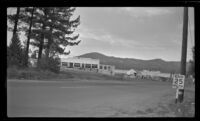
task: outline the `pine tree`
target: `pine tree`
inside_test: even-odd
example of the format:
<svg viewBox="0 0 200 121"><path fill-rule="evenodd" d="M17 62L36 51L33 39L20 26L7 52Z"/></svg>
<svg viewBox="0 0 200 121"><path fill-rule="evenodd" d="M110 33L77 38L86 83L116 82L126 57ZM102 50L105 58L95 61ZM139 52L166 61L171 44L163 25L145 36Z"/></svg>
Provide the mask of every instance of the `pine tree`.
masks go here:
<svg viewBox="0 0 200 121"><path fill-rule="evenodd" d="M23 66L24 62L24 59L22 46L18 36L18 26L20 15L20 7L17 7L17 9L16 14L12 15L9 15L7 16L10 21L10 22L14 24L13 31L12 29L13 33L13 37L12 37L10 46L7 48L8 52L8 56L7 59L8 65L20 67Z"/></svg>
<svg viewBox="0 0 200 121"><path fill-rule="evenodd" d="M8 48L8 54L9 52L8 56L8 60L7 61L9 66L13 66L22 67L23 65L23 60L24 62L23 57L23 52L20 40L19 39L17 34L15 34L12 39L11 42L10 46Z"/></svg>
<svg viewBox="0 0 200 121"><path fill-rule="evenodd" d="M10 57L9 55L8 59L9 58L8 62L12 64L10 65L23 66L25 65L25 55L24 57L25 52L25 48L22 47L21 42L19 39L18 34L21 31L25 29L23 28L25 27L21 26L22 22L21 19L23 18L22 14L23 12L22 8L18 7L17 8L16 14L12 15L7 15L8 20L12 26L13 25L15 26L13 27L8 26L8 30L13 32L13 37L12 37L10 46L8 48L10 49L8 49Z"/></svg>
<svg viewBox="0 0 200 121"><path fill-rule="evenodd" d="M71 52L70 51L66 53L64 49L68 46L72 46L77 45L81 42L79 41L81 40L77 41L79 34L75 35L73 35L74 32L76 27L80 24L80 16L73 20L71 18L75 9L76 8L68 7L35 7L34 12L33 11L33 7L24 7L26 8L21 8L19 16L19 24L24 23L24 25L19 27L18 28L19 31L23 31L26 32L27 40L27 45L26 43L27 50L29 47L29 41L31 38L30 44L39 48L38 55L38 64L40 59L41 59L43 54L43 50L45 50L46 54L45 52L47 58L52 57L57 54L68 54ZM11 23L14 23L14 19L16 15L7 16ZM13 29L8 27L9 31ZM30 22L32 22L32 27L30 23ZM26 54L27 56L27 52L26 50Z"/></svg>
<svg viewBox="0 0 200 121"><path fill-rule="evenodd" d="M44 14L39 17L42 18L42 22L45 26L42 32L43 36L44 36L43 41L44 48L46 51L46 57L49 57L50 55L61 54L69 54L69 52L67 53L64 52L66 46L72 46L77 45L80 43L80 39L79 41L75 41L78 39L79 35L77 35L73 36L72 34L74 33L75 29L80 23L80 16L73 20L71 20L71 15L72 17L74 10L75 12L75 8L65 7L58 7L60 8L52 7L49 7L45 8L39 9L42 10ZM33 30L34 37L37 38L40 36L41 30L39 29L37 30ZM34 42L35 45L42 45L37 43L39 42ZM40 21L41 23L41 18ZM45 42L44 40L45 38Z"/></svg>
<svg viewBox="0 0 200 121"><path fill-rule="evenodd" d="M27 40L26 49L25 58L26 56L25 61L25 65L27 68L28 64L28 59L29 49L30 37L32 25L33 16L34 12L34 8L33 6L31 13L31 17L28 18L30 18L29 21L30 22L28 31Z"/></svg>
<svg viewBox="0 0 200 121"><path fill-rule="evenodd" d="M18 31L18 33L24 29L21 25L22 23L21 19L25 16L22 16L23 12L23 8L19 7L17 7L16 14L8 15L7 14L7 19L10 25L7 25L7 27L8 31L14 32L13 33L13 37Z"/></svg>
<svg viewBox="0 0 200 121"><path fill-rule="evenodd" d="M19 19L20 7L17 7L17 10L16 15L14 19L15 21L13 33L13 37L14 37L17 31L18 19Z"/></svg>

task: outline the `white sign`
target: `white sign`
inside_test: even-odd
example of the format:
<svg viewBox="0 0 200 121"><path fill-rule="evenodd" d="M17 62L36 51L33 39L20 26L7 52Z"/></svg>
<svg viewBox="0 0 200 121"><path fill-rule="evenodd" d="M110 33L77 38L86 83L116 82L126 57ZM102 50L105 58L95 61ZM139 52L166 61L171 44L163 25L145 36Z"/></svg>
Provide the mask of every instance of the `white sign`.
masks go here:
<svg viewBox="0 0 200 121"><path fill-rule="evenodd" d="M178 79L178 88L180 89L184 89L184 84L185 76L183 75L181 75L182 77Z"/></svg>
<svg viewBox="0 0 200 121"><path fill-rule="evenodd" d="M184 89L184 84L185 76L183 75L175 74L173 77L172 89L173 88Z"/></svg>
<svg viewBox="0 0 200 121"><path fill-rule="evenodd" d="M178 77L179 75L178 74L174 74L173 77L172 89L173 88L178 88Z"/></svg>

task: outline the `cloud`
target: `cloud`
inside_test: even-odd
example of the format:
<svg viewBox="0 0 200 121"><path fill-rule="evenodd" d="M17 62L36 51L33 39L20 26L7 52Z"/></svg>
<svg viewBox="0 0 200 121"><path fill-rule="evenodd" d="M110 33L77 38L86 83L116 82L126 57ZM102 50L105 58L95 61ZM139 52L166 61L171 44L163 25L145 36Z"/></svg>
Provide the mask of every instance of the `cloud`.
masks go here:
<svg viewBox="0 0 200 121"><path fill-rule="evenodd" d="M155 8L147 7L122 7L124 8L120 8L120 11L124 13L125 12L130 15L137 18L144 17L151 17L160 15L169 14L173 12L171 11L170 10L166 8L162 8L154 7Z"/></svg>
<svg viewBox="0 0 200 121"><path fill-rule="evenodd" d="M144 40L140 41L135 39L130 39L114 35L114 34L108 32L108 31L101 29L88 28L87 26L81 26L81 28L79 32L80 34L80 39L84 41L81 42L86 42L87 38L88 40L91 39L96 40L105 44L106 43L110 46L115 47L130 48L136 48L140 50L161 50L165 49L165 46L168 46L167 40L163 46L163 42L158 41L157 35L155 36L153 36L154 41L149 41L144 38L142 38L146 40ZM174 45L178 45L181 43L179 43L174 40L172 40L172 42Z"/></svg>
<svg viewBox="0 0 200 121"><path fill-rule="evenodd" d="M102 42L106 43L105 42L112 46L118 46L129 47L138 46L141 44L137 42L139 41L132 40L130 39L120 38L122 37L117 37L104 30L100 30L90 29L84 26L84 30L83 28L79 33L80 33L80 39L84 40L83 41L88 39L92 39L97 40L101 42Z"/></svg>

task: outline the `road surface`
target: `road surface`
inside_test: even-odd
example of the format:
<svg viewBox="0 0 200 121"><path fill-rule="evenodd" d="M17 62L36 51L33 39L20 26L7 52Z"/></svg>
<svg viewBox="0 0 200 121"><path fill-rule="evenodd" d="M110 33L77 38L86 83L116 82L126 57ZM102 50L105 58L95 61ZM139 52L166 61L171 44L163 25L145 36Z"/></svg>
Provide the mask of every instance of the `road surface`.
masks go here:
<svg viewBox="0 0 200 121"><path fill-rule="evenodd" d="M7 113L9 117L116 117L127 116L131 117L140 116L145 109L150 109L157 106L162 100L161 100L164 95L174 93L171 83L167 82L143 81L119 82L120 81L54 81L42 81L20 80L7 80Z"/></svg>

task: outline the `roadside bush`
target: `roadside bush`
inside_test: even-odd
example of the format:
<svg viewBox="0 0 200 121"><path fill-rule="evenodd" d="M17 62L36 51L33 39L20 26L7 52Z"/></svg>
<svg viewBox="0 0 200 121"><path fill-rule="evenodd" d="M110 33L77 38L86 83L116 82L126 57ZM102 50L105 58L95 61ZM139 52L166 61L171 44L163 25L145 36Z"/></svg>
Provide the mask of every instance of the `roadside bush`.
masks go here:
<svg viewBox="0 0 200 121"><path fill-rule="evenodd" d="M165 82L169 80L169 78L163 77L159 77L161 81Z"/></svg>
<svg viewBox="0 0 200 121"><path fill-rule="evenodd" d="M7 78L17 78L19 74L19 72L17 66L11 66L13 67L8 67L7 70Z"/></svg>
<svg viewBox="0 0 200 121"><path fill-rule="evenodd" d="M43 71L48 70L55 73L59 73L60 71L60 58L56 58L50 57L48 59L46 58L42 58L40 59L38 65L39 63L38 68L41 70L45 70Z"/></svg>

